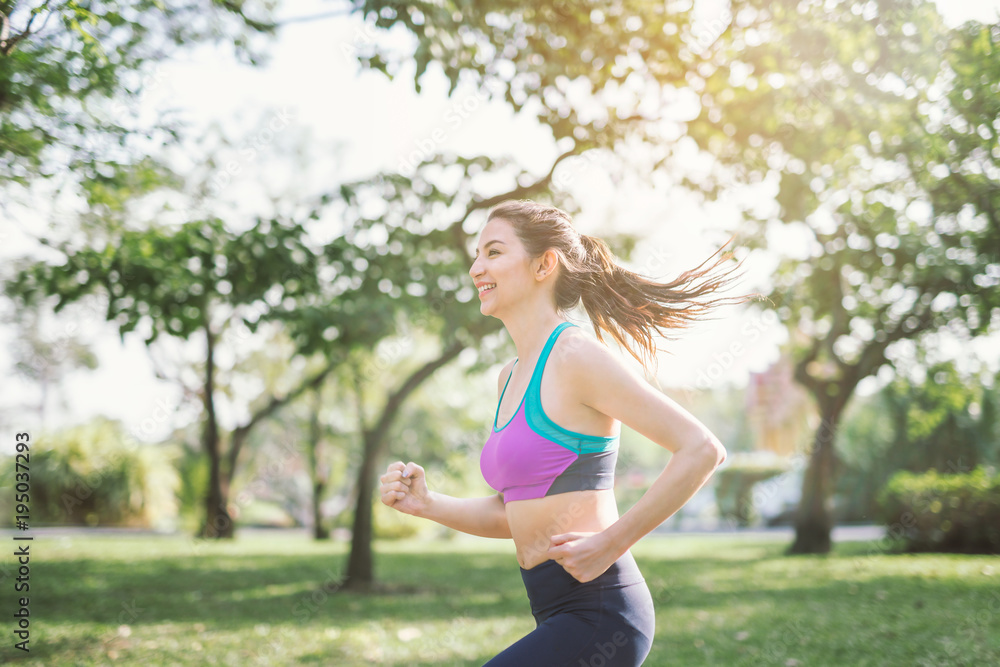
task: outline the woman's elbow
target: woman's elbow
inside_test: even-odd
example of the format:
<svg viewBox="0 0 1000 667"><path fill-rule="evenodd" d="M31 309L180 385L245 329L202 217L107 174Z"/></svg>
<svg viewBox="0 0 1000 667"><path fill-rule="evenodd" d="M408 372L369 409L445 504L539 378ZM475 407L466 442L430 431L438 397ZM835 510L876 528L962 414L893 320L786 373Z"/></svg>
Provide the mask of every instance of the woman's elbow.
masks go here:
<svg viewBox="0 0 1000 667"><path fill-rule="evenodd" d="M713 434L706 434L703 444L703 448L710 460L714 461L714 467L717 468L723 464L727 457L727 451L721 442Z"/></svg>

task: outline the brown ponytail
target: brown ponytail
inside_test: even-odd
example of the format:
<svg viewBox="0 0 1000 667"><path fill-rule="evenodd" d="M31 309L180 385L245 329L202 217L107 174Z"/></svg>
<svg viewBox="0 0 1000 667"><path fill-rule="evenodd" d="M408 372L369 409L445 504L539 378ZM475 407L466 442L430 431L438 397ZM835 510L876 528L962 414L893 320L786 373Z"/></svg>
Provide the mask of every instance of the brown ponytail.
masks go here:
<svg viewBox="0 0 1000 667"><path fill-rule="evenodd" d="M659 283L618 266L607 244L599 238L579 234L572 226L570 216L560 209L527 200L508 200L490 209L487 221L500 218L511 223L531 258L539 257L548 249L554 249L559 257L560 270L555 289L557 310L566 313L582 302L593 323L596 337L603 341L602 330L608 333L646 368L648 363L627 342L628 337L638 344L640 352L655 363L657 349L653 340L653 331L666 338L672 338L662 330L685 328L719 305L745 302L758 294L708 299L703 298L729 286L739 276L735 272L739 265L726 269L721 267L732 258L732 252L722 252L729 241L698 266L683 273L670 283Z"/></svg>

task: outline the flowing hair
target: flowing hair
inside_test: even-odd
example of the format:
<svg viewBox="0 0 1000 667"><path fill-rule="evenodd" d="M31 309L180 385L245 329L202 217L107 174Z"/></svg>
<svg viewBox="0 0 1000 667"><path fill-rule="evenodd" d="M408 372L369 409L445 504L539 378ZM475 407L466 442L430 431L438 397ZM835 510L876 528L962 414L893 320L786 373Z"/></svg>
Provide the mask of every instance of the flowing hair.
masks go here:
<svg viewBox="0 0 1000 667"><path fill-rule="evenodd" d="M660 283L618 266L610 249L602 239L577 232L569 215L560 209L528 200L507 200L490 209L487 220L503 219L512 225L531 258L537 258L549 249L555 250L561 264L554 291L558 312L565 314L582 302L593 324L596 337L603 342L602 330L609 334L648 370L645 357L655 362L657 349L653 337L653 331L665 338L672 338L665 330L686 328L719 305L741 303L761 295L755 294L710 298L704 298L726 288L742 274L735 273L740 264L730 268L722 267L733 255L732 251L722 252L733 237L698 266L684 272L670 282ZM627 343L628 338L637 344L642 356Z"/></svg>

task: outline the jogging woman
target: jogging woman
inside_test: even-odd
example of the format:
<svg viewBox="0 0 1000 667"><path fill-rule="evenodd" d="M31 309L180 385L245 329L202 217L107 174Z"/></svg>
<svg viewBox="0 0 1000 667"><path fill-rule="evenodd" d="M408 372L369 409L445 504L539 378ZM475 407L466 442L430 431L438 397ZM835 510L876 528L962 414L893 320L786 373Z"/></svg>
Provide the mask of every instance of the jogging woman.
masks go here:
<svg viewBox="0 0 1000 667"><path fill-rule="evenodd" d="M625 342L630 337L650 359L656 352L652 332L685 326L723 299L702 300L731 281L731 271L715 271L728 258L724 255L702 270L707 262L664 285L617 267L605 242L576 232L568 215L560 209L525 200L510 200L493 207L480 234L474 262L469 272L479 292L481 313L501 319L517 350L517 358L503 367L498 382L498 405L491 433L479 460L483 477L498 494L483 498L459 499L428 490L422 466L395 461L381 478L381 502L393 508L473 535L512 539L537 628L486 663L490 667L549 667L589 665L640 665L650 651L654 634L654 610L651 596L629 548L681 508L700 489L726 457L724 446L702 423L631 370L602 343L602 329L644 362ZM619 518L613 489L621 422L672 452L669 463L637 503ZM596 339L563 317L581 301L594 324Z"/></svg>

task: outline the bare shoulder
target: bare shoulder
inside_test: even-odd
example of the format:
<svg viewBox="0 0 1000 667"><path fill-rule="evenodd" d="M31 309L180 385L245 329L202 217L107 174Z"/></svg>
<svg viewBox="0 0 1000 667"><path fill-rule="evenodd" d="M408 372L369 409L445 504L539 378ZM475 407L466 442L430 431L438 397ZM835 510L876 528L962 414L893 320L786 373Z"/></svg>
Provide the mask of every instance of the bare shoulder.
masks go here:
<svg viewBox="0 0 1000 667"><path fill-rule="evenodd" d="M580 327L571 327L562 333L557 339L549 356L568 368L576 368L593 364L612 364L624 368L625 366L615 353L604 343L600 341L591 333Z"/></svg>
<svg viewBox="0 0 1000 667"><path fill-rule="evenodd" d="M501 371L498 377L497 390L498 400L499 402L504 385L512 370L515 360L512 360L506 364Z"/></svg>
<svg viewBox="0 0 1000 667"><path fill-rule="evenodd" d="M608 347L587 332L577 329L561 335L552 351L561 379L580 403L621 422L637 432L673 452L690 447L716 452L724 451L707 428L682 407L650 384L645 377L624 361L617 351Z"/></svg>
<svg viewBox="0 0 1000 667"><path fill-rule="evenodd" d="M552 349L550 359L554 360L558 368L558 373L578 387L582 384L595 386L611 376L629 375L636 380L642 380L632 372L616 353L592 334L579 327L572 327L560 335Z"/></svg>

